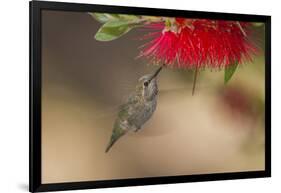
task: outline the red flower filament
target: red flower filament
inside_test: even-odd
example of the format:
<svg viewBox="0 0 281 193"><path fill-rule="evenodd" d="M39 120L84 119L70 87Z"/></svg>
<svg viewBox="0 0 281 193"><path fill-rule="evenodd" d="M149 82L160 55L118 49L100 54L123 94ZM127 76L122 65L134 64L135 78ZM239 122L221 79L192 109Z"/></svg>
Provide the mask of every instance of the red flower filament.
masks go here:
<svg viewBox="0 0 281 193"><path fill-rule="evenodd" d="M147 27L157 31L147 35L148 38L153 38L151 41L144 45L144 48L140 54L140 56L146 57L150 59L155 63L164 63L167 67L188 68L206 68L204 67L219 68L226 67L235 63L242 63L245 61L251 61L251 55L257 52L256 46L251 42L250 42L248 37L251 32L251 24L246 22L229 21L202 19L198 19L170 18L165 21L167 22L149 24Z"/></svg>

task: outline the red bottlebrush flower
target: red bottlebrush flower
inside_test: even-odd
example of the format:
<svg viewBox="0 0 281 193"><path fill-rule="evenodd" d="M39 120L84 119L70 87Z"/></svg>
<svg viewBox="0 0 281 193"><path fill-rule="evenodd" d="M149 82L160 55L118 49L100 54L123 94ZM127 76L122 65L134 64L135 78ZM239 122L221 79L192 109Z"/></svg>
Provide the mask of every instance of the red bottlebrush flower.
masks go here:
<svg viewBox="0 0 281 193"><path fill-rule="evenodd" d="M251 59L252 54L256 53L257 49L248 38L251 32L251 24L246 22L216 20L202 19L168 18L165 22L151 24L146 27L157 31L146 36L146 37L155 38L143 46L145 47L140 54L140 56L147 57L157 63L162 62L168 67L187 68L206 68L204 67L219 68L226 67L237 62L240 63Z"/></svg>

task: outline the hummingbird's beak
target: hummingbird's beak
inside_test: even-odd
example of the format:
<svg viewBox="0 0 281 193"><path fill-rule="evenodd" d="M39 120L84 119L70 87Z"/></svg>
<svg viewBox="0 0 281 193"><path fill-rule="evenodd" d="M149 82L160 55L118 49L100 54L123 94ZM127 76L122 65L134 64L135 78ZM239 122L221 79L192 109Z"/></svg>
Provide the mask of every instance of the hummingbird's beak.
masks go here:
<svg viewBox="0 0 281 193"><path fill-rule="evenodd" d="M149 81L150 81L156 77L162 69L162 65L161 67L159 67L150 79Z"/></svg>

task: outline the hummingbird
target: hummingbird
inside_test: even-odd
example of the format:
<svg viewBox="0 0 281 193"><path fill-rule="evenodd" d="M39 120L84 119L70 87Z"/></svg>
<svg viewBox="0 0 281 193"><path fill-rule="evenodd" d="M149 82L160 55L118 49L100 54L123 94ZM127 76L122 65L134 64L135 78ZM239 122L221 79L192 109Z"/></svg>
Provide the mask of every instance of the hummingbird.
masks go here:
<svg viewBox="0 0 281 193"><path fill-rule="evenodd" d="M119 139L129 131L133 131L136 132L141 129L145 122L147 122L151 117L156 109L157 103L158 86L157 85L157 76L161 70L162 66L156 70L153 74L146 74L140 78L134 92L130 94L125 103L119 106L119 111L113 127L112 135L108 144L105 151L107 153L115 143Z"/></svg>

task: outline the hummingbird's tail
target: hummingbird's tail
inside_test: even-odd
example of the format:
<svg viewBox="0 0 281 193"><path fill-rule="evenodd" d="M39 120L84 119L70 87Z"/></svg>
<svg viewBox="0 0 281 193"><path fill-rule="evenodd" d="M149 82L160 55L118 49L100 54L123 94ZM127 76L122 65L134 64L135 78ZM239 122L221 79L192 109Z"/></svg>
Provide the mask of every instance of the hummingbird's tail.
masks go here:
<svg viewBox="0 0 281 193"><path fill-rule="evenodd" d="M126 131L120 128L116 129L114 129L113 132L112 137L111 135L110 141L107 146L105 152L106 153L108 152L118 139L126 133Z"/></svg>
<svg viewBox="0 0 281 193"><path fill-rule="evenodd" d="M116 138L114 141L111 137L110 141L107 146L105 152L106 154L108 152L117 140Z"/></svg>

